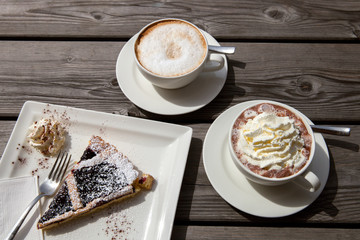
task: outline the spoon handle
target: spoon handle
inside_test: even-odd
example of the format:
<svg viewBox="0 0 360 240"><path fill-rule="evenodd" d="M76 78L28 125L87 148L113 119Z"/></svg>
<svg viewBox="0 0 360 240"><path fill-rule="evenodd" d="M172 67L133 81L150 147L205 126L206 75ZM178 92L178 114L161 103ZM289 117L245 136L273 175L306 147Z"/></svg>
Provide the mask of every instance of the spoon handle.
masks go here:
<svg viewBox="0 0 360 240"><path fill-rule="evenodd" d="M221 53L231 55L235 53L235 47L229 47L221 46L217 46L209 45L208 47L210 51L218 53Z"/></svg>
<svg viewBox="0 0 360 240"><path fill-rule="evenodd" d="M330 134L342 136L350 136L350 130L352 129L345 127L341 127L327 126L311 125L311 127L315 133L316 132Z"/></svg>

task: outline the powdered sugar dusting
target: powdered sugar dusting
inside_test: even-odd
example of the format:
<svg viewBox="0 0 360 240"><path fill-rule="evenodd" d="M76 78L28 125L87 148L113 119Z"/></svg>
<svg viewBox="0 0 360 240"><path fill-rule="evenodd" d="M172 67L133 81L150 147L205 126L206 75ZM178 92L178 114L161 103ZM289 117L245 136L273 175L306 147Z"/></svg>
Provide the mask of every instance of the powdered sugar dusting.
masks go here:
<svg viewBox="0 0 360 240"><path fill-rule="evenodd" d="M132 184L138 176L139 175L138 171L134 169L134 165L129 161L127 157L122 154L122 153L115 151L116 149L111 146L103 152L89 160L79 162L77 166L74 167L74 170L86 167L90 167L92 166L101 164L102 162L106 162L113 166L116 166L117 170L113 172L118 174L118 176L123 175L125 176L126 182L128 184Z"/></svg>
<svg viewBox="0 0 360 240"><path fill-rule="evenodd" d="M99 137L97 136L93 136L90 140L89 144L89 148L95 152L98 153L105 149L109 147L110 145L111 144L107 143Z"/></svg>
<svg viewBox="0 0 360 240"><path fill-rule="evenodd" d="M66 182L68 186L69 192L69 196L71 200L74 210L76 210L82 207L83 207L81 203L80 197L78 191L77 192L76 182L74 177L73 174L69 174L66 179Z"/></svg>

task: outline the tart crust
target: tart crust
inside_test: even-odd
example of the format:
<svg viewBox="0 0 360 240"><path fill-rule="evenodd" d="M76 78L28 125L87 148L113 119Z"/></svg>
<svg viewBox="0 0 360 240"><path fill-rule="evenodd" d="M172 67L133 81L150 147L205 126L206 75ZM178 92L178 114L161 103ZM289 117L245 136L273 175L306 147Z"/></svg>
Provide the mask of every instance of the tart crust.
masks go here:
<svg viewBox="0 0 360 240"><path fill-rule="evenodd" d="M139 172L126 156L117 150L116 147L106 142L100 136L93 136L90 141L79 162L73 168L67 176L59 191L55 196L48 209L40 219L37 225L38 229L47 229L74 218L105 207L111 204L134 196L143 189L151 190L154 179L151 175ZM90 173L94 180L90 185L80 181L82 178L88 181L88 176L83 176L83 172ZM110 174L117 173L113 176L104 176L104 172L100 166L106 169L111 169ZM109 179L113 182L100 182L104 179ZM95 194L90 191L97 191ZM114 186L108 188L109 185Z"/></svg>

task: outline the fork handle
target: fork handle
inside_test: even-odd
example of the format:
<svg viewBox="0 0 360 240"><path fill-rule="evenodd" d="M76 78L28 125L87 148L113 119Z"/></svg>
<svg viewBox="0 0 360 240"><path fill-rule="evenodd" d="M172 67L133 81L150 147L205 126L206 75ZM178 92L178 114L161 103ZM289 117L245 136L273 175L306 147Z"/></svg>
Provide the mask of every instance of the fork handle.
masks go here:
<svg viewBox="0 0 360 240"><path fill-rule="evenodd" d="M6 240L10 240L14 239L15 236L26 218L30 211L33 207L41 198L45 196L45 194L41 193L30 203L23 213L20 218L17 222L13 227L11 231L5 239Z"/></svg>

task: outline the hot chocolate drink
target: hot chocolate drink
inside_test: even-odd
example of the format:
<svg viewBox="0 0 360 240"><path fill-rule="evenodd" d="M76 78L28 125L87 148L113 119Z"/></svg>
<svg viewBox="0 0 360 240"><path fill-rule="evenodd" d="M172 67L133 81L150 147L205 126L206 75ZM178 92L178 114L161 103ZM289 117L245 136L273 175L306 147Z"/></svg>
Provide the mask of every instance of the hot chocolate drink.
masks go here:
<svg viewBox="0 0 360 240"><path fill-rule="evenodd" d="M169 19L162 21L156 22L141 32L135 44L135 54L138 61L143 67L152 73L162 77L175 77L184 75L194 70L205 60L207 53L207 44L205 39L199 30L188 22L175 19Z"/></svg>
<svg viewBox="0 0 360 240"><path fill-rule="evenodd" d="M231 141L232 147L239 161L251 171L261 176L272 178L281 178L290 176L296 173L305 166L311 154L312 138L301 118L288 109L278 105L270 103L262 103L244 110L236 120L232 128L231 135Z"/></svg>

